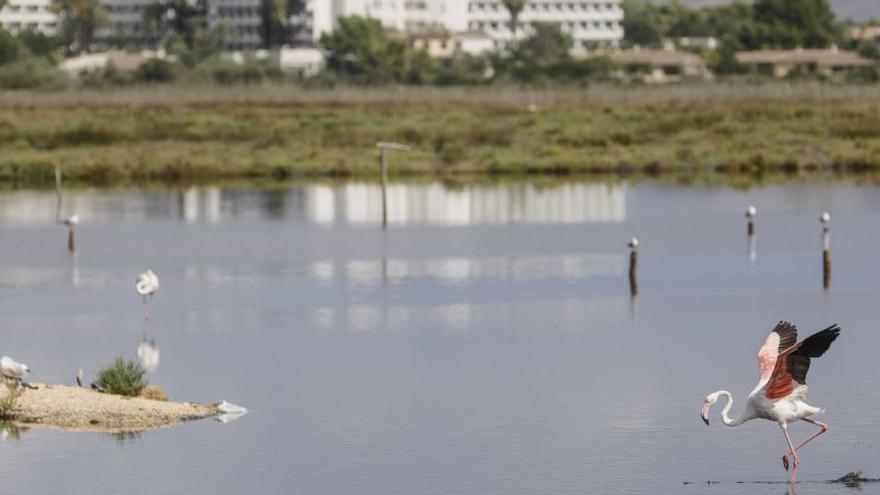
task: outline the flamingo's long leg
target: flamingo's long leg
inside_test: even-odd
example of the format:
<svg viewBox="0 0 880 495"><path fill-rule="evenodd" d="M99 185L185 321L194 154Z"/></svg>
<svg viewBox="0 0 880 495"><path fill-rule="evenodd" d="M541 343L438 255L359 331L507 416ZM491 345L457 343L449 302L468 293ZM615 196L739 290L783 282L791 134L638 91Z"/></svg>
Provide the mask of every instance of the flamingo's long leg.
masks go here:
<svg viewBox="0 0 880 495"><path fill-rule="evenodd" d="M143 301L144 317L145 325L149 320L149 316L147 308L147 297L143 295Z"/></svg>
<svg viewBox="0 0 880 495"><path fill-rule="evenodd" d="M790 450L793 457L793 463L791 476L789 481L793 484L796 482L796 478L797 472L799 465L799 459L792 441L789 435L786 424L780 424L782 429Z"/></svg>
<svg viewBox="0 0 880 495"><path fill-rule="evenodd" d="M803 447L806 444L817 437L826 432L829 428L827 424L807 418L802 418L803 421L819 426L820 430L806 439L799 443L794 449L796 451ZM786 453L783 457L783 465L787 471L789 464L788 458L790 454Z"/></svg>

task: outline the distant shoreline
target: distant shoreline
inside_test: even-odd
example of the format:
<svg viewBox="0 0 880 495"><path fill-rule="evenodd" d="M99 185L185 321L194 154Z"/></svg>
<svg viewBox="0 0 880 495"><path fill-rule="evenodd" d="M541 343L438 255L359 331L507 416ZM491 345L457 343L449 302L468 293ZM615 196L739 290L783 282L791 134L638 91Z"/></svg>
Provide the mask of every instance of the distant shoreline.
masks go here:
<svg viewBox="0 0 880 495"><path fill-rule="evenodd" d="M684 85L532 89L512 87L484 88L350 88L310 90L286 86L188 88L184 86L131 88L50 93L0 93L0 182L36 184L54 181L54 168L61 166L65 179L98 184L159 181L167 183L240 179L352 178L375 179L378 172L378 140L411 144L413 151L391 155L391 177L461 178L465 177L614 174L682 175L717 174L725 175L833 171L880 171L880 85L854 86L801 81L754 84L721 83Z"/></svg>

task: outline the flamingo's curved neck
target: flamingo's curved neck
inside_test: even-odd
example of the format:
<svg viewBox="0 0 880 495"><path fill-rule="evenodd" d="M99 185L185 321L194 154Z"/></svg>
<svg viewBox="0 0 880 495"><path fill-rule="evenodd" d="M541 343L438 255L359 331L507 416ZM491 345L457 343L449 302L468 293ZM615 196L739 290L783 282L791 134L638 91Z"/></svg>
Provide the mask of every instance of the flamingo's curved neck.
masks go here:
<svg viewBox="0 0 880 495"><path fill-rule="evenodd" d="M725 396L727 400L721 414L722 420L723 423L728 426L737 426L743 423L747 418L747 411L744 411L738 418L733 419L728 416L733 404L733 398L731 393L727 391L720 391L718 395Z"/></svg>

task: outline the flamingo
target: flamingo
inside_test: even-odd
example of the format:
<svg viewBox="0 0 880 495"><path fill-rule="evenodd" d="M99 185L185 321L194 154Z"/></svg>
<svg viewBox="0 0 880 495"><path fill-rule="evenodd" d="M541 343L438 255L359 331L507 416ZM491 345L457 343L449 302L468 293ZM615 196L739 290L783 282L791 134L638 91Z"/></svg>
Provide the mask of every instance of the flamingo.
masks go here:
<svg viewBox="0 0 880 495"><path fill-rule="evenodd" d="M770 334L758 353L760 381L749 395L743 412L736 419L731 419L728 415L733 403L732 395L727 390L719 390L706 396L701 413L704 424L709 425L708 413L722 395L728 400L721 414L724 425L737 426L753 419L760 418L777 422L783 431L789 449L782 459L784 468L788 471L790 460L793 461L789 483L795 483L799 462L797 451L809 442L827 431L828 424L808 418L825 410L805 403L807 390L806 377L811 358L817 358L823 355L840 333L840 329L836 324L818 332L801 341L797 341L797 328L791 323L780 321ZM795 446L788 432L788 425L799 420L818 426L820 430Z"/></svg>
<svg viewBox="0 0 880 495"><path fill-rule="evenodd" d="M24 379L31 371L29 367L23 363L19 363L7 356L2 356L0 359L0 373L7 382L13 382L17 385L22 384Z"/></svg>
<svg viewBox="0 0 880 495"><path fill-rule="evenodd" d="M143 297L144 311L144 316L145 326L149 319L147 308L147 296L151 297L155 294L159 287L159 282L157 276L150 270L147 271L139 275L135 282L135 288L137 293Z"/></svg>

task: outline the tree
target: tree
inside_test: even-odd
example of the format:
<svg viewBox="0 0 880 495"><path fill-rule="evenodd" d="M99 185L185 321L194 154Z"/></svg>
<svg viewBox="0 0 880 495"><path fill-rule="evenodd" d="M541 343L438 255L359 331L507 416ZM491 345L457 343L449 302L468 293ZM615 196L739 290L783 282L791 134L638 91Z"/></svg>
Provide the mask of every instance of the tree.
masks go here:
<svg viewBox="0 0 880 495"><path fill-rule="evenodd" d="M832 10L827 0L757 0L754 5L755 20L761 28L762 45L770 47L793 48L799 47L812 48L826 48L835 40L835 18Z"/></svg>
<svg viewBox="0 0 880 495"><path fill-rule="evenodd" d="M527 0L502 0L502 3L509 13L511 20L511 25L510 27L513 39L516 39L516 33L518 26L518 22L520 14L524 10Z"/></svg>
<svg viewBox="0 0 880 495"><path fill-rule="evenodd" d="M204 2L193 2L186 0L167 0L169 1L148 5L143 12L143 30L154 46L169 42L171 38L179 37L188 48L194 48L198 34L207 29L205 13L207 9Z"/></svg>
<svg viewBox="0 0 880 495"><path fill-rule="evenodd" d="M289 43L298 38L299 32L304 28L304 24L299 21L299 17L305 10L305 0L261 0L260 12L261 16L261 34L265 48L269 49Z"/></svg>
<svg viewBox="0 0 880 495"><path fill-rule="evenodd" d="M4 29L0 29L0 66L18 60L24 53L26 51L19 40Z"/></svg>
<svg viewBox="0 0 880 495"><path fill-rule="evenodd" d="M276 46L283 45L286 41L286 29L289 23L289 17L287 9L288 3L286 0L261 0L260 4L261 26L261 35L265 49L270 49Z"/></svg>
<svg viewBox="0 0 880 495"><path fill-rule="evenodd" d="M327 69L354 82L362 84L373 84L393 82L407 82L418 83L427 82L435 70L435 62L420 51L410 49L404 40L389 36L378 20L354 16L340 18L338 26L331 34L323 34L320 41L321 46L327 51Z"/></svg>
<svg viewBox="0 0 880 495"><path fill-rule="evenodd" d="M533 31L528 37L513 45L508 54L502 56L496 61L500 71L521 82L539 82L549 80L575 82L606 75L615 67L607 58L595 57L583 60L574 59L570 54L572 39L561 31L560 25L547 23L535 23L533 27Z"/></svg>
<svg viewBox="0 0 880 495"><path fill-rule="evenodd" d="M32 30L18 32L17 38L27 49L34 56L50 58L56 52L57 46L57 39L49 36L41 32Z"/></svg>
<svg viewBox="0 0 880 495"><path fill-rule="evenodd" d="M107 15L101 8L98 0L53 0L52 11L58 15L60 21L59 36L66 53L71 54L89 50L93 42L95 32L107 19Z"/></svg>
<svg viewBox="0 0 880 495"><path fill-rule="evenodd" d="M655 13L655 6L651 4L637 2L633 0L627 0L623 1L624 17L622 24L624 31L624 40L627 44L634 45L642 45L651 46L660 44L663 33L660 32L661 27Z"/></svg>

